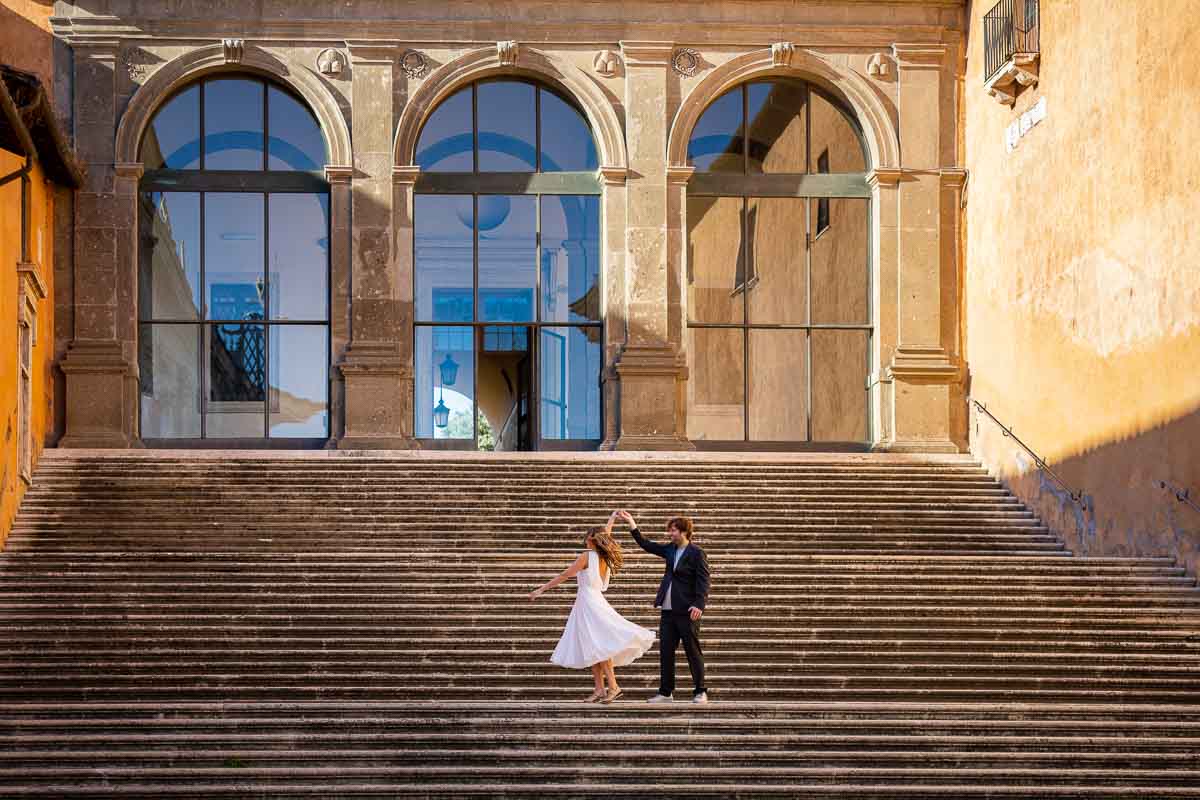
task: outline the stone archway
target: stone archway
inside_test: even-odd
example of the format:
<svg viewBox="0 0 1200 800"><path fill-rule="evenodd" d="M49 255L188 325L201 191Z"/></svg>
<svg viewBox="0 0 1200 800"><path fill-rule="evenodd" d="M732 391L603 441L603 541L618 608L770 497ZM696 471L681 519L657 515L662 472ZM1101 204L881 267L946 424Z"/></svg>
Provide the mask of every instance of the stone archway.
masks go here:
<svg viewBox="0 0 1200 800"><path fill-rule="evenodd" d="M133 97L121 118L116 135L115 160L116 164L132 164L139 161L138 151L143 133L160 105L175 91L202 76L217 71L242 72L257 72L273 78L294 90L306 103L318 120L329 149L329 167L334 168L351 164L351 147L350 132L337 101L319 78L306 69L252 45L244 46L240 60L227 60L224 45L216 44L197 49L166 63L151 75Z"/></svg>
<svg viewBox="0 0 1200 800"><path fill-rule="evenodd" d="M441 101L461 87L483 78L499 75L525 76L555 85L569 94L583 111L595 135L602 169L607 174L613 170L626 168L627 160L623 128L612 104L592 79L579 67L533 48L518 46L515 59L502 58L498 47L472 50L441 66L426 79L405 105L397 129L394 148L394 164L400 169L410 169L414 163L417 140L424 122Z"/></svg>

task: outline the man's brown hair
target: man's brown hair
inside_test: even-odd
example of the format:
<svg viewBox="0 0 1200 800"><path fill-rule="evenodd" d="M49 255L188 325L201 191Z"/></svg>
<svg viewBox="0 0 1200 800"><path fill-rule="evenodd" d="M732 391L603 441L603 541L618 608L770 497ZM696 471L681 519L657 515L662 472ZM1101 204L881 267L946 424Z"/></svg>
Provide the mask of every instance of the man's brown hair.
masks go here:
<svg viewBox="0 0 1200 800"><path fill-rule="evenodd" d="M668 529L674 528L685 534L689 542L693 539L694 528L693 522L689 517L679 516L670 519L667 524Z"/></svg>

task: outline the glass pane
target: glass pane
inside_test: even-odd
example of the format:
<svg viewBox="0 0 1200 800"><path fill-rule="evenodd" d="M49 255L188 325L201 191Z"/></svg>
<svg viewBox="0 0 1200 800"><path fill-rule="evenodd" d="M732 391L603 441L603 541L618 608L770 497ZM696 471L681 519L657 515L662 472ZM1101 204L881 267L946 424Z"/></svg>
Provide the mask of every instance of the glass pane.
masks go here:
<svg viewBox="0 0 1200 800"><path fill-rule="evenodd" d="M205 232L205 277L208 319L237 320L259 320L264 316L265 285L263 268L264 250L263 234L265 196L261 194L205 193L204 198Z"/></svg>
<svg viewBox="0 0 1200 800"><path fill-rule="evenodd" d="M269 196L270 235L269 239L270 255L271 319L326 320L328 316L328 291L329 197L325 194L274 194Z"/></svg>
<svg viewBox="0 0 1200 800"><path fill-rule="evenodd" d="M270 327L270 437L328 437L328 365L329 361L328 328L322 325L279 325Z"/></svg>
<svg viewBox="0 0 1200 800"><path fill-rule="evenodd" d="M866 379L868 364L869 332L853 330L815 330L811 332L812 384L812 428L814 441L847 442L863 442L868 440Z"/></svg>
<svg viewBox="0 0 1200 800"><path fill-rule="evenodd" d="M198 169L200 165L200 86L193 86L178 94L159 109L144 136L141 146L141 160L147 170L166 168L175 169Z"/></svg>
<svg viewBox="0 0 1200 800"><path fill-rule="evenodd" d="M325 142L317 120L305 105L286 92L272 86L268 90L268 169L314 171L321 170L326 162Z"/></svg>
<svg viewBox="0 0 1200 800"><path fill-rule="evenodd" d="M827 227L820 230L819 225L823 203L815 199L810 204L811 223L814 231L821 230L813 238L810 254L811 268L812 317L815 324L865 324L869 323L868 200L829 198Z"/></svg>
<svg viewBox="0 0 1200 800"><path fill-rule="evenodd" d="M807 170L806 157L805 104L806 86L801 82L780 81L752 84L747 87L748 142L749 152L748 171L752 173L801 173Z"/></svg>
<svg viewBox="0 0 1200 800"><path fill-rule="evenodd" d="M418 140L415 162L424 171L469 172L474 170L473 154L472 89L468 87L451 96L442 102L425 123Z"/></svg>
<svg viewBox="0 0 1200 800"><path fill-rule="evenodd" d="M750 370L748 391L750 439L760 441L803 441L807 439L807 415L806 330L750 330L749 351Z"/></svg>
<svg viewBox="0 0 1200 800"><path fill-rule="evenodd" d="M473 270L474 251L473 232L474 202L472 196L430 195L417 195L414 200L414 234L415 254L414 297L417 321L473 321L473 298L474 285Z"/></svg>
<svg viewBox="0 0 1200 800"><path fill-rule="evenodd" d="M204 170L262 170L264 166L264 96L264 83L241 79L218 79L204 83Z"/></svg>
<svg viewBox="0 0 1200 800"><path fill-rule="evenodd" d="M567 171L592 171L598 168L598 159L592 134L584 116L573 106L552 92L540 88L541 137L542 159L541 168L542 172Z"/></svg>
<svg viewBox="0 0 1200 800"><path fill-rule="evenodd" d="M688 395L687 434L689 438L698 441L740 441L745 439L745 386L743 329L690 328L688 347Z"/></svg>
<svg viewBox="0 0 1200 800"><path fill-rule="evenodd" d="M477 330L478 337L478 436L477 449L489 451L520 451L532 449L531 431L533 384L532 328L521 326L488 326Z"/></svg>
<svg viewBox="0 0 1200 800"><path fill-rule="evenodd" d="M863 172L866 168L865 151L856 125L849 114L843 111L841 106L832 102L816 89L811 92L811 150L814 169L817 155L824 151L829 150L829 166L826 171L834 173Z"/></svg>
<svg viewBox="0 0 1200 800"><path fill-rule="evenodd" d="M209 385L205 424L207 437L211 438L232 437L260 438L264 436L264 404L266 392L266 338L264 325L245 323L204 325L208 337L209 363Z"/></svg>
<svg viewBox="0 0 1200 800"><path fill-rule="evenodd" d="M527 172L536 170L536 133L535 88L532 84L507 81L479 83L476 88L477 95L479 154L479 171L500 171Z"/></svg>
<svg viewBox="0 0 1200 800"><path fill-rule="evenodd" d="M201 436L200 406L200 325L139 325L140 430L143 438L197 438Z"/></svg>
<svg viewBox="0 0 1200 800"><path fill-rule="evenodd" d="M556 327L542 329L540 343L540 400L541 436L545 439L600 439L600 401L601 327Z"/></svg>
<svg viewBox="0 0 1200 800"><path fill-rule="evenodd" d="M753 198L748 200L747 221L747 238L750 243L747 256L749 277L747 295L749 321L758 324L804 324L807 319L807 296L805 270L805 224L806 200L798 198Z"/></svg>
<svg viewBox="0 0 1200 800"><path fill-rule="evenodd" d="M200 277L200 195L196 193L143 193L140 205L142 240L145 244L140 251L139 292L140 315L143 319L178 320L198 320L201 297Z"/></svg>
<svg viewBox="0 0 1200 800"><path fill-rule="evenodd" d="M415 329L415 431L418 438L455 439L474 439L473 417L474 411L474 330L470 327L422 327Z"/></svg>
<svg viewBox="0 0 1200 800"><path fill-rule="evenodd" d="M707 108L698 121L692 132L688 147L689 162L699 171L743 173L743 93L740 87L720 97Z"/></svg>
<svg viewBox="0 0 1200 800"><path fill-rule="evenodd" d="M703 197L689 196L687 200L688 241L687 246L689 318L695 321L714 323L741 323L744 318L744 270L745 258L742 225L744 202L740 197Z"/></svg>
<svg viewBox="0 0 1200 800"><path fill-rule="evenodd" d="M599 244L600 198L596 196L542 196L541 201L541 313L543 321L564 322L600 321L601 317L601 301L598 277L599 273L600 248Z"/></svg>
<svg viewBox="0 0 1200 800"><path fill-rule="evenodd" d="M529 196L480 195L477 200L479 319L485 321L523 322L533 321L535 312L534 299L537 277L536 238L537 197Z"/></svg>

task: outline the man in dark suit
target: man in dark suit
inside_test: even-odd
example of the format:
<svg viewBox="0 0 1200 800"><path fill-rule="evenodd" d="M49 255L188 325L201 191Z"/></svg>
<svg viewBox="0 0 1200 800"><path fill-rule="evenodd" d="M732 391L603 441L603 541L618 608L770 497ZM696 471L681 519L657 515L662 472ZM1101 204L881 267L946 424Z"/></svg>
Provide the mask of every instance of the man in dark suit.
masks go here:
<svg viewBox="0 0 1200 800"><path fill-rule="evenodd" d="M633 538L642 549L665 560L665 570L655 601L655 607L661 609L659 640L660 646L660 690L648 702L657 703L672 701L675 681L675 651L679 644L683 644L694 685L693 702L706 703L705 669L702 649L699 640L699 623L705 608L710 585L710 571L704 551L693 543L693 523L688 517L675 517L667 522L667 531L672 543L660 544L643 538L632 515L622 509L617 516L630 526Z"/></svg>

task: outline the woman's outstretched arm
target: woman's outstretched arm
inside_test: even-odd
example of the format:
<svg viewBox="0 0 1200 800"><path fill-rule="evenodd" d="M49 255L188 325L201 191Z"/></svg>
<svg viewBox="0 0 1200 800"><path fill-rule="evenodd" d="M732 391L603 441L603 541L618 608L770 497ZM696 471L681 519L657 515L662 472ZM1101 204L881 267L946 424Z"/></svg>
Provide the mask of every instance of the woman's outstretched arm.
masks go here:
<svg viewBox="0 0 1200 800"><path fill-rule="evenodd" d="M585 552L579 555L577 559L561 573L550 581L544 584L530 593L529 597L532 601L548 590L557 586L566 580L574 576L587 567L587 553Z"/></svg>

